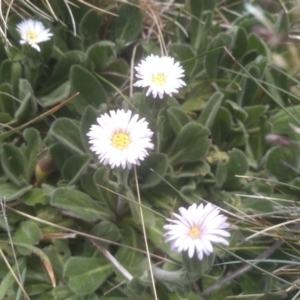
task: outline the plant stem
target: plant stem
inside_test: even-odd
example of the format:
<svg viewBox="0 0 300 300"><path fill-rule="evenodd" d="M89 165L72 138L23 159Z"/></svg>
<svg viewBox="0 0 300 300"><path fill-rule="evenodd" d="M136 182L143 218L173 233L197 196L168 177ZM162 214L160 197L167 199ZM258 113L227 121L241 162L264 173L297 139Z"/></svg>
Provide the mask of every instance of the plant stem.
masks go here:
<svg viewBox="0 0 300 300"><path fill-rule="evenodd" d="M128 170L119 168L117 171L117 178L120 192L123 193L128 187L127 183L128 177ZM127 202L122 195L118 195L118 200L116 210L116 215L118 219L119 219L123 216L127 205Z"/></svg>

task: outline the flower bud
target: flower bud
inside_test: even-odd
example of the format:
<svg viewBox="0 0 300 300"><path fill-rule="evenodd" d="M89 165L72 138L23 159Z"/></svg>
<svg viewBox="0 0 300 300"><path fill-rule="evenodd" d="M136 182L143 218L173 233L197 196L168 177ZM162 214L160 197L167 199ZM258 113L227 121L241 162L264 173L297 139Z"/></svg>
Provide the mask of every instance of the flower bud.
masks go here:
<svg viewBox="0 0 300 300"><path fill-rule="evenodd" d="M48 156L45 156L40 160L36 166L35 173L37 183L40 184L44 182L47 178L56 168L55 164L52 158Z"/></svg>

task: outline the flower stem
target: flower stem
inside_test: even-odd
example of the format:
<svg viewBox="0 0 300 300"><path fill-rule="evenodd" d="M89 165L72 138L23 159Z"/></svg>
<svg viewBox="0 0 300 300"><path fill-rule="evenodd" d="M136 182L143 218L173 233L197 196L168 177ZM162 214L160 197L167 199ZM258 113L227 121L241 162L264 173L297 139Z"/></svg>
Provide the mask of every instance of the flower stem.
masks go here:
<svg viewBox="0 0 300 300"><path fill-rule="evenodd" d="M126 191L128 187L127 183L128 177L128 173L129 173L127 169L123 169L119 168L117 171L117 177L119 188L119 192L122 194ZM116 215L119 220L123 215L126 210L127 202L124 198L123 196L119 195L118 196L118 200L116 210Z"/></svg>

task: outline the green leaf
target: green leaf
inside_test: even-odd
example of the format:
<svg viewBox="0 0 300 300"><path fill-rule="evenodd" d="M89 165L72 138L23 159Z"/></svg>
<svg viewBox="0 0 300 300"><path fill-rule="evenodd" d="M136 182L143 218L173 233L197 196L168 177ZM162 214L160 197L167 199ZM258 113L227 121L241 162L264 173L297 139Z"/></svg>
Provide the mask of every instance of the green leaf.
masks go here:
<svg viewBox="0 0 300 300"><path fill-rule="evenodd" d="M269 120L271 122L272 126L272 132L276 134L289 134L294 133L294 131L291 127L290 124L292 124L298 127L298 123L291 118L283 108L276 113L271 116ZM289 114L293 115L297 119L300 113L300 105L297 105L286 108Z"/></svg>
<svg viewBox="0 0 300 300"><path fill-rule="evenodd" d="M58 240L52 240L51 244L47 247L46 246L45 251L51 262L53 267L54 271L60 275L60 277L63 277L63 270L64 266L67 261L71 256L71 252L67 241L65 240L60 240L56 239Z"/></svg>
<svg viewBox="0 0 300 300"><path fill-rule="evenodd" d="M26 142L26 146L22 147L23 152L26 157L27 161L27 176L28 180L30 179L36 166L37 162L37 153L41 144L40 133L36 129L32 128L27 128L26 130L25 128L23 135Z"/></svg>
<svg viewBox="0 0 300 300"><path fill-rule="evenodd" d="M257 199L250 197L252 198L243 197L243 205L242 207L243 211L250 213L256 212L257 213L269 213L269 212L274 210L274 208L272 202L262 199ZM267 194L266 197L268 196Z"/></svg>
<svg viewBox="0 0 300 300"><path fill-rule="evenodd" d="M88 166L91 159L91 156L88 154L85 154L81 155L75 155L67 159L63 166L62 171L63 178L69 181L68 185L70 186L76 184Z"/></svg>
<svg viewBox="0 0 300 300"><path fill-rule="evenodd" d="M157 122L157 128L159 131L159 141L160 149L165 149L169 150L170 146L170 145L174 140L176 136L173 129L168 120L167 111L166 113L166 108L164 108L160 110L158 114L156 124Z"/></svg>
<svg viewBox="0 0 300 300"><path fill-rule="evenodd" d="M6 202L15 200L19 198L29 191L32 190L33 186L31 185L25 187L20 189L20 188L15 185L11 183L3 183L1 184L0 185L0 198L2 198L4 197Z"/></svg>
<svg viewBox="0 0 300 300"><path fill-rule="evenodd" d="M102 104L107 102L107 97L105 91L100 82L96 79L94 75L82 67L77 65L72 67L70 72L71 92L72 94L77 92L81 93L70 103L70 107L73 107L77 112L81 114L84 110L87 105L90 105L97 108Z"/></svg>
<svg viewBox="0 0 300 300"><path fill-rule="evenodd" d="M233 56L237 59L243 58L242 57L247 50L247 48L248 40L246 31L242 27L238 26L236 26L235 31L236 31L235 34L234 45L232 51Z"/></svg>
<svg viewBox="0 0 300 300"><path fill-rule="evenodd" d="M82 115L80 123L80 134L82 143L87 153L88 152L90 151L90 144L88 143L89 139L87 135L88 131L89 132L91 125L96 124L97 124L97 119L100 115L98 111L93 108L94 107L88 105L85 109Z"/></svg>
<svg viewBox="0 0 300 300"><path fill-rule="evenodd" d="M182 110L185 112L198 111L202 110L204 108L206 104L205 100L202 95L198 95L198 93L196 96L192 96L192 97L187 99L183 104L182 106Z"/></svg>
<svg viewBox="0 0 300 300"><path fill-rule="evenodd" d="M94 183L93 178L95 171L90 168L89 168L85 174L85 176L82 176L80 180L80 183L83 190L89 195L93 198L102 201L100 200L105 199L107 198L103 198L100 191L100 188Z"/></svg>
<svg viewBox="0 0 300 300"><path fill-rule="evenodd" d="M245 77L242 81L241 91L238 95L237 103L242 107L252 105L255 103L256 96L259 90L259 86L257 84L253 79L249 77ZM261 73L260 69L256 66L250 66L248 70L249 73L255 78L260 79L261 77Z"/></svg>
<svg viewBox="0 0 300 300"><path fill-rule="evenodd" d="M176 252L170 250L170 244L164 242L164 235L165 229L164 231L163 227L166 223L166 220L161 218L156 218L156 222L155 226L152 226L147 228L147 236L150 241L158 248L162 250L168 254L171 258L177 261L178 261L180 256L181 255ZM167 199L162 199L159 201L164 201ZM155 198L157 198L157 195L154 195Z"/></svg>
<svg viewBox="0 0 300 300"><path fill-rule="evenodd" d="M244 146L246 142L248 139L249 135L246 130L243 123L241 121L237 121L237 125L234 127L232 129L229 140L227 146L228 149L232 149L231 148Z"/></svg>
<svg viewBox="0 0 300 300"><path fill-rule="evenodd" d="M142 11L138 7L128 4L123 3L118 13L118 17L114 18L114 22L112 28L112 39L115 41L122 41L122 43L132 42L139 34L142 29L142 24L143 16Z"/></svg>
<svg viewBox="0 0 300 300"><path fill-rule="evenodd" d="M201 34L203 25L202 22L200 22L203 10L203 3L200 2L196 0L192 0L190 1L191 9L191 13L193 17L192 19L191 28L191 43L195 49L199 50L197 49L200 47L201 39Z"/></svg>
<svg viewBox="0 0 300 300"><path fill-rule="evenodd" d="M39 100L43 105L44 107L48 107L53 106L59 103L60 103L67 98L70 94L70 90L71 86L69 81L66 81L48 94L39 98Z"/></svg>
<svg viewBox="0 0 300 300"><path fill-rule="evenodd" d="M0 112L0 123L5 124L10 122L14 119L12 117L9 113L1 112Z"/></svg>
<svg viewBox="0 0 300 300"><path fill-rule="evenodd" d="M30 295L45 295L45 294L48 290L52 288L52 286L50 284L46 283L30 283L32 282L25 284L26 292ZM46 300L46 296L44 299Z"/></svg>
<svg viewBox="0 0 300 300"><path fill-rule="evenodd" d="M207 51L208 51L205 58L205 68L207 76L211 79L215 79L216 78L218 73L219 73L219 67L224 65L224 59L228 59L228 55L224 49L224 47L230 48L230 44L232 43L232 36L226 33L221 33L213 39L210 44Z"/></svg>
<svg viewBox="0 0 300 300"><path fill-rule="evenodd" d="M12 94L17 97L19 94L19 80L21 80L22 71L22 67L20 63L18 62L14 62L10 60L6 60L1 63L0 74L0 76L2 83L7 83L11 85L12 89Z"/></svg>
<svg viewBox="0 0 300 300"><path fill-rule="evenodd" d="M138 201L130 189L128 189L126 195L129 199L135 200L135 204L133 201L129 201L129 206L131 211L132 217L132 218L136 224L142 224L141 214L140 211L140 207ZM145 225L150 227L155 225L155 217L153 212L144 207L149 207L150 209L150 206L148 202L144 199L143 200L143 208L142 208L144 220Z"/></svg>
<svg viewBox="0 0 300 300"><path fill-rule="evenodd" d="M101 296L96 299L98 300L128 300L128 298L126 297L119 297L121 296L115 297L111 297L105 296L101 297Z"/></svg>
<svg viewBox="0 0 300 300"><path fill-rule="evenodd" d="M120 58L117 58L111 62L107 65L103 72L103 76L110 84L116 86L114 87L119 88L121 86L126 82L128 74L129 74L130 70L128 63L124 59ZM103 85L105 85L106 90L110 92L115 92L116 89L112 87L104 82L103 81Z"/></svg>
<svg viewBox="0 0 300 300"><path fill-rule="evenodd" d="M144 255L136 251L131 251L133 250L123 247L119 247L117 252L115 256L118 261L122 263L123 267L127 269L131 274L137 274L145 270L145 260ZM132 227L128 226L124 224L122 227L122 244L127 245L136 249L140 249L144 246L140 237L137 231ZM117 270L116 271L117 275L120 280L124 280L124 276Z"/></svg>
<svg viewBox="0 0 300 300"><path fill-rule="evenodd" d="M73 212L78 218L91 222L94 222L101 219L111 219L112 215L104 210L103 206L99 203L93 200L86 194L71 188L59 188L54 191L50 201L53 206Z"/></svg>
<svg viewBox="0 0 300 300"><path fill-rule="evenodd" d="M60 169L62 168L65 162L69 157L73 155L74 154L61 144L59 143L55 143L50 146L49 151L51 157L54 161L56 166Z"/></svg>
<svg viewBox="0 0 300 300"><path fill-rule="evenodd" d="M9 49L9 57L13 62L22 61L25 59L26 59L26 54L21 50L17 48L12 45L11 45Z"/></svg>
<svg viewBox="0 0 300 300"><path fill-rule="evenodd" d="M185 125L190 122L190 120L188 116L178 107L175 107L173 106L167 109L167 114L170 124L174 131L174 132L178 134L178 133L182 128Z"/></svg>
<svg viewBox="0 0 300 300"><path fill-rule="evenodd" d="M273 98L275 102L284 105L284 101L286 97L286 94L284 93L280 93L280 91L278 89L288 90L288 86L281 86L283 85L282 82L286 82L286 77L282 78L279 78L282 80L277 80L277 82L276 83L274 76L273 78L273 73L275 72L271 72L267 67L264 72L265 79L267 83L266 87L272 96L272 100Z"/></svg>
<svg viewBox="0 0 300 300"><path fill-rule="evenodd" d="M227 189L233 190L239 187L240 183L240 179L235 176L238 175L243 175L247 172L248 168L248 163L246 155L242 151L237 149L233 149L233 150L229 152L229 158L227 162L219 162L216 172L216 180L217 186L226 188Z"/></svg>
<svg viewBox="0 0 300 300"><path fill-rule="evenodd" d="M79 123L75 120L62 117L54 121L50 129L48 134L53 137L70 150L78 154L84 154L82 149L82 145L80 140L80 136Z"/></svg>
<svg viewBox="0 0 300 300"><path fill-rule="evenodd" d="M40 229L37 224L32 221L23 221L17 229L14 235L13 239L15 243L21 243L30 245L34 245L36 244L42 239L43 235ZM18 251L23 255L27 255L31 254L31 251L22 247L18 247Z"/></svg>
<svg viewBox="0 0 300 300"><path fill-rule="evenodd" d="M65 263L64 273L64 277L67 281L68 287L74 292L79 295L83 295L90 294L102 285L107 277L111 275L113 269L110 263L109 264L105 258L94 258L76 257L72 257Z"/></svg>
<svg viewBox="0 0 300 300"><path fill-rule="evenodd" d="M6 298L6 294L14 288L12 287L15 282L15 278L13 276L11 271L8 271L4 278L1 280L0 289L0 299L4 299ZM13 267L13 270L16 275L17 270L20 270L22 273L26 266L26 260L23 256L23 258L19 258L17 262Z"/></svg>
<svg viewBox="0 0 300 300"><path fill-rule="evenodd" d="M28 181L27 174L27 161L25 156L21 150L15 146L13 145L7 144L3 144L1 154L1 164L4 171L6 175L13 183L19 187L21 187L25 185L27 185Z"/></svg>
<svg viewBox="0 0 300 300"><path fill-rule="evenodd" d="M17 119L21 119L27 117L33 116L36 113L37 109L37 102L35 97L34 96L32 88L30 83L25 79L20 79L19 84L19 99L21 99L21 104L18 108L15 113L15 118Z"/></svg>
<svg viewBox="0 0 300 300"><path fill-rule="evenodd" d="M25 193L23 197L25 205L34 206L38 204L42 204L44 205L49 203L48 198L47 196L42 189L38 188L37 188L30 190L31 191Z"/></svg>
<svg viewBox="0 0 300 300"><path fill-rule="evenodd" d="M291 28L290 20L289 19L289 15L284 11L280 14L278 14L277 18L275 31L282 35L286 36L284 37L288 36L290 28Z"/></svg>
<svg viewBox="0 0 300 300"><path fill-rule="evenodd" d="M243 56L241 62L243 65L247 65L252 63L256 60L259 55L256 50L250 50L252 51L247 51Z"/></svg>
<svg viewBox="0 0 300 300"><path fill-rule="evenodd" d="M82 300L82 297L80 296L74 295L74 294L67 286L63 285L60 285L53 288L50 296L53 298L45 299L46 300L51 300L55 299L60 300ZM40 299L36 299L39 300L45 300L42 298ZM41 296L44 297L44 294Z"/></svg>
<svg viewBox="0 0 300 300"><path fill-rule="evenodd" d="M197 121L204 126L209 129L210 129L214 121L224 96L221 92L216 92L208 99L206 104Z"/></svg>
<svg viewBox="0 0 300 300"><path fill-rule="evenodd" d="M196 0L190 0L191 8L191 12L192 16L191 25L191 29L190 38L192 47L198 51L200 48L205 49L208 47L206 41L208 37L208 33L211 33L212 22L213 20L212 14L213 8L206 11L205 12L205 8L212 5L214 7L216 0L204 2L200 2Z"/></svg>
<svg viewBox="0 0 300 300"><path fill-rule="evenodd" d="M209 139L208 140L209 131L200 124L193 123L189 123L184 126L179 133L169 153L169 162L175 165L179 163L188 162L192 162L199 161L205 157L209 148L211 143Z"/></svg>
<svg viewBox="0 0 300 300"><path fill-rule="evenodd" d="M93 64L95 70L101 72L104 70L104 69L110 62L115 56L114 50L115 44L110 41L101 41L95 44L94 44L88 48L87 53L87 54L89 58Z"/></svg>
<svg viewBox="0 0 300 300"><path fill-rule="evenodd" d="M49 90L53 90L53 86L57 86L60 85L67 80L68 80L69 76L69 72L72 66L76 65L80 65L84 67L86 67L87 66L88 58L86 54L84 52L76 50L72 50L72 51L67 52L62 55L56 65L51 77L50 78L47 84L49 86Z"/></svg>
<svg viewBox="0 0 300 300"><path fill-rule="evenodd" d="M105 202L110 209L110 210L114 212L116 211L116 207L117 201L118 196L112 192L118 191L119 185L115 182L111 180L109 176L110 174L110 169L107 167L100 167L95 173L93 177L93 183L98 189L99 196L101 200L105 199Z"/></svg>
<svg viewBox="0 0 300 300"><path fill-rule="evenodd" d="M134 277L128 284L127 289L127 293L129 294L130 298L134 299L138 297L143 298L141 299L145 298L145 294L147 286L149 286L151 282L151 280L145 276L143 276L143 278Z"/></svg>
<svg viewBox="0 0 300 300"><path fill-rule="evenodd" d="M201 162L186 163L182 165L181 165L172 172L171 176L178 178L186 178L199 176L203 176L207 175L210 171L210 167L208 163L205 161L199 161Z"/></svg>
<svg viewBox="0 0 300 300"><path fill-rule="evenodd" d="M217 144L221 144L229 135L231 131L232 127L232 119L231 115L227 109L222 107L220 107L214 120L214 122L211 128L211 131L213 140L215 140Z"/></svg>
<svg viewBox="0 0 300 300"><path fill-rule="evenodd" d="M12 89L11 85L7 83L4 83L0 85L0 110L3 114L5 112L9 114L11 117L14 116L16 105L16 101L9 96L12 95Z"/></svg>
<svg viewBox="0 0 300 300"><path fill-rule="evenodd" d="M257 35L253 33L250 33L248 37L248 46L247 51L254 50L258 52L264 57L271 59L271 56L270 51L267 45L262 38L261 38Z"/></svg>
<svg viewBox="0 0 300 300"><path fill-rule="evenodd" d="M274 147L269 150L266 155L266 162L265 166L267 171L272 175L276 177L280 181L287 182L293 180L299 173L298 168L300 159L298 146L288 147L281 147L277 146L279 147Z"/></svg>
<svg viewBox="0 0 300 300"><path fill-rule="evenodd" d="M146 189L151 188L159 184L164 177L166 173L168 162L167 157L165 154L157 153L151 153L141 164L138 168L139 185L140 189Z"/></svg>
<svg viewBox="0 0 300 300"><path fill-rule="evenodd" d="M175 44L171 44L168 46L169 50L171 56L175 58L175 61L179 61L183 68L186 76L190 76L197 65L197 57L196 53L193 48L189 45L188 44L184 44L174 43Z"/></svg>
<svg viewBox="0 0 300 300"><path fill-rule="evenodd" d="M117 242L120 238L121 237L119 228L113 223L105 220L95 225L92 229L90 233L91 235L100 237L109 240Z"/></svg>
<svg viewBox="0 0 300 300"><path fill-rule="evenodd" d="M240 120L244 122L247 118L248 116L246 111L235 102L230 100L226 100L225 103L226 105L232 113L233 117L238 118L236 119Z"/></svg>
<svg viewBox="0 0 300 300"><path fill-rule="evenodd" d="M268 105L262 106L264 105L257 105L253 106L245 107L244 108L247 113L247 118L244 123L246 127L250 126L251 125L256 121L258 121L260 117L261 117L268 111L269 107Z"/></svg>
<svg viewBox="0 0 300 300"><path fill-rule="evenodd" d="M105 14L100 12L95 9L89 9L81 19L80 22L79 27L80 35L83 39L84 45L88 46L100 39L99 38L99 28L105 21Z"/></svg>

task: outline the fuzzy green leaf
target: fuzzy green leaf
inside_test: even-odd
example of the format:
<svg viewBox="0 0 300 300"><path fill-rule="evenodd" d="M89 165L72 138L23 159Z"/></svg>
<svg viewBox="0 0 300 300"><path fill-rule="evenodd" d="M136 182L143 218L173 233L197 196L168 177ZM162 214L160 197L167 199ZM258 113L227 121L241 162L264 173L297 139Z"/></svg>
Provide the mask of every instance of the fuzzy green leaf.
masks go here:
<svg viewBox="0 0 300 300"><path fill-rule="evenodd" d="M112 215L108 212L104 210L103 206L100 205L100 203L93 200L86 194L71 188L57 188L54 192L51 198L50 203L54 206L72 212L76 216L81 219L85 220L89 222L94 222L101 219L111 219Z"/></svg>
<svg viewBox="0 0 300 300"><path fill-rule="evenodd" d="M68 287L74 292L79 295L85 295L91 293L101 286L106 278L112 273L112 265L104 258L97 258L75 257L71 257L65 265L64 272L64 277L67 281Z"/></svg>

